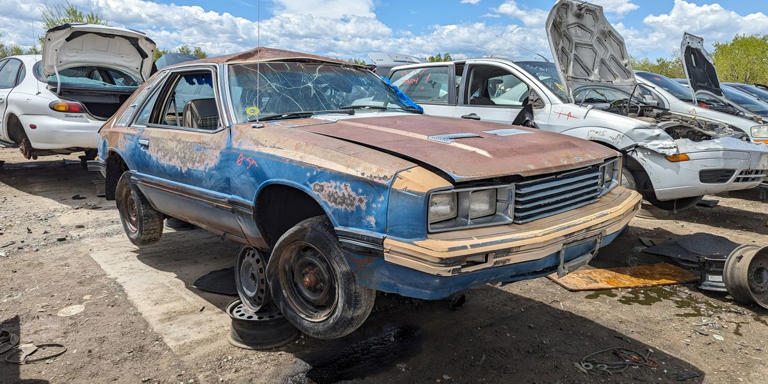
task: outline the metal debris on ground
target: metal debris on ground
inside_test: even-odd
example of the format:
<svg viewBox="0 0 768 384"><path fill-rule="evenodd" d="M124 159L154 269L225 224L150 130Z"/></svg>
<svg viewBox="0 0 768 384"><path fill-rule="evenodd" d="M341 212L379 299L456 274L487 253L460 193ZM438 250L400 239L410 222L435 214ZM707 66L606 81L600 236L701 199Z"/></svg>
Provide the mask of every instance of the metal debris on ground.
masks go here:
<svg viewBox="0 0 768 384"><path fill-rule="evenodd" d="M719 201L720 200L710 199L703 199L699 201L696 205L701 207L712 208L718 205Z"/></svg>
<svg viewBox="0 0 768 384"><path fill-rule="evenodd" d="M614 347L598 351L590 354L581 359L577 366L579 370L588 374L605 374L610 375L619 374L631 367L644 367L653 368L658 367L659 363L654 359L650 357L653 351L649 349L645 355L631 349L620 347Z"/></svg>
<svg viewBox="0 0 768 384"><path fill-rule="evenodd" d="M83 195L77 194L75 195L73 195L72 198L74 200L82 200L87 199L87 197Z"/></svg>
<svg viewBox="0 0 768 384"><path fill-rule="evenodd" d="M9 331L0 328L0 355L10 350L18 345L19 341L19 336Z"/></svg>
<svg viewBox="0 0 768 384"><path fill-rule="evenodd" d="M655 255L667 257L683 267L695 271L699 276L700 283L699 288L705 290L720 292L725 292L726 288L722 278L724 265L727 258L739 245L724 237L705 233L696 233L690 235L680 236L644 250L644 252Z"/></svg>
<svg viewBox="0 0 768 384"><path fill-rule="evenodd" d="M4 361L9 363L22 365L25 364L29 364L51 359L63 355L67 350L66 346L56 343L50 343L37 345L30 343L22 344L5 356ZM46 353L49 349L55 351ZM34 358L33 355L37 355Z"/></svg>

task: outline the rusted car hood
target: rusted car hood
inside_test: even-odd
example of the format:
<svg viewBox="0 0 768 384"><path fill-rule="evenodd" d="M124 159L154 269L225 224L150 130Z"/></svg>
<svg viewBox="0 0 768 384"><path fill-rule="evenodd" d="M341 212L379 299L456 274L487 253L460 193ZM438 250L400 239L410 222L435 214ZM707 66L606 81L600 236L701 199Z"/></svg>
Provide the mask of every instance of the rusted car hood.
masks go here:
<svg viewBox="0 0 768 384"><path fill-rule="evenodd" d="M294 128L374 148L440 171L457 182L515 175L526 176L551 173L596 164L618 153L601 145L569 136L511 125L419 115L342 119L334 123L301 125Z"/></svg>

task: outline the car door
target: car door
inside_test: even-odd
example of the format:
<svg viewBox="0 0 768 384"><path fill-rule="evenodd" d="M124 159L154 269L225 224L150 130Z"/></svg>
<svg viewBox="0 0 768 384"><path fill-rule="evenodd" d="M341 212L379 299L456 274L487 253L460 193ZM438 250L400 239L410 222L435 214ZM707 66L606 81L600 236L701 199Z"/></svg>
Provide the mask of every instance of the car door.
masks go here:
<svg viewBox="0 0 768 384"><path fill-rule="evenodd" d="M518 116L523 110L530 88L521 78L504 66L490 63L469 63L465 68L462 84L460 88L458 104L456 111L457 117L505 123L515 122Z"/></svg>
<svg viewBox="0 0 768 384"><path fill-rule="evenodd" d="M7 107L8 98L13 88L20 82L19 75L20 70L23 66L20 60L11 58L0 61L0 116L3 116L0 120L0 131L2 140L8 142L12 141L8 134L5 124L7 120L5 115Z"/></svg>
<svg viewBox="0 0 768 384"><path fill-rule="evenodd" d="M394 71L390 77L391 82L418 104L424 108L425 113L430 115L455 117L456 113L456 105L458 97L458 91L461 77L455 75L455 67L451 62L444 65L432 65L420 67L410 67Z"/></svg>
<svg viewBox="0 0 768 384"><path fill-rule="evenodd" d="M139 128L134 162L141 189L156 208L166 214L195 224L216 233L225 233L242 237L242 231L233 213L226 208L231 191L226 165L220 161L222 152L226 150L229 142L229 134L219 97L215 67L204 66L169 72L164 83L140 110L133 124Z"/></svg>

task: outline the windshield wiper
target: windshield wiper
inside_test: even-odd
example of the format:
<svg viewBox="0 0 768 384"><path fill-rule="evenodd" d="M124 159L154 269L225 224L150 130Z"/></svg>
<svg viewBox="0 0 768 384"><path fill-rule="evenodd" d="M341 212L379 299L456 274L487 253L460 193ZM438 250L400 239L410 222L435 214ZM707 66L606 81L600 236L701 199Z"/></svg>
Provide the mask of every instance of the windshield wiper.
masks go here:
<svg viewBox="0 0 768 384"><path fill-rule="evenodd" d="M312 117L313 115L326 114L341 114L354 115L355 111L352 109L339 109L337 110L309 111L301 111L267 115L256 118L247 119L249 123L250 122L276 120L297 118L301 118Z"/></svg>
<svg viewBox="0 0 768 384"><path fill-rule="evenodd" d="M409 112L422 114L423 112L416 108L407 106L402 107L400 106L394 106L368 105L350 105L346 106L339 107L344 110L367 109L373 109L385 111L388 110L399 110Z"/></svg>

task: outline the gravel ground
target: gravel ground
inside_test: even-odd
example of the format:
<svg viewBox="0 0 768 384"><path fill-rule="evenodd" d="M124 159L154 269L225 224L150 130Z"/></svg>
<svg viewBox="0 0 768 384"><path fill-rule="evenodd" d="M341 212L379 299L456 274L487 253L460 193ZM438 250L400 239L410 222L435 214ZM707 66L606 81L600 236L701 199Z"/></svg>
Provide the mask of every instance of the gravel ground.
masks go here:
<svg viewBox="0 0 768 384"><path fill-rule="evenodd" d="M21 366L0 362L0 383L80 383L103 382L135 383L250 382L329 383L333 382L398 383L622 383L649 382L768 383L768 313L753 306L737 305L727 295L702 293L692 285L594 292L569 292L545 278L502 286L485 286L469 290L462 308L452 308L447 301L428 302L380 294L372 316L360 330L343 339L330 342L301 338L286 347L266 352L249 351L218 343L188 353L171 348L170 337L134 304L138 301L91 257L95 244L126 241L113 203L99 197L99 175L82 170L72 157L53 157L24 162L14 149L0 149L0 160L6 161L0 172L0 326L21 335L22 343L61 343L68 348L62 356L43 362ZM615 243L602 250L591 266L637 265L663 260L642 253L641 237L661 240L698 232L716 233L739 243L768 244L768 207L756 190L709 198L720 200L715 208L696 207L676 215L644 209ZM211 254L227 258L237 247L195 230L172 233L152 251L182 260L200 260ZM613 375L585 374L576 365L585 356L615 346L650 355L657 367L634 366ZM168 275L167 279L182 279L184 289L218 313L232 299L194 289L184 263L161 265L140 254L138 260ZM190 245L181 254L179 244Z"/></svg>

